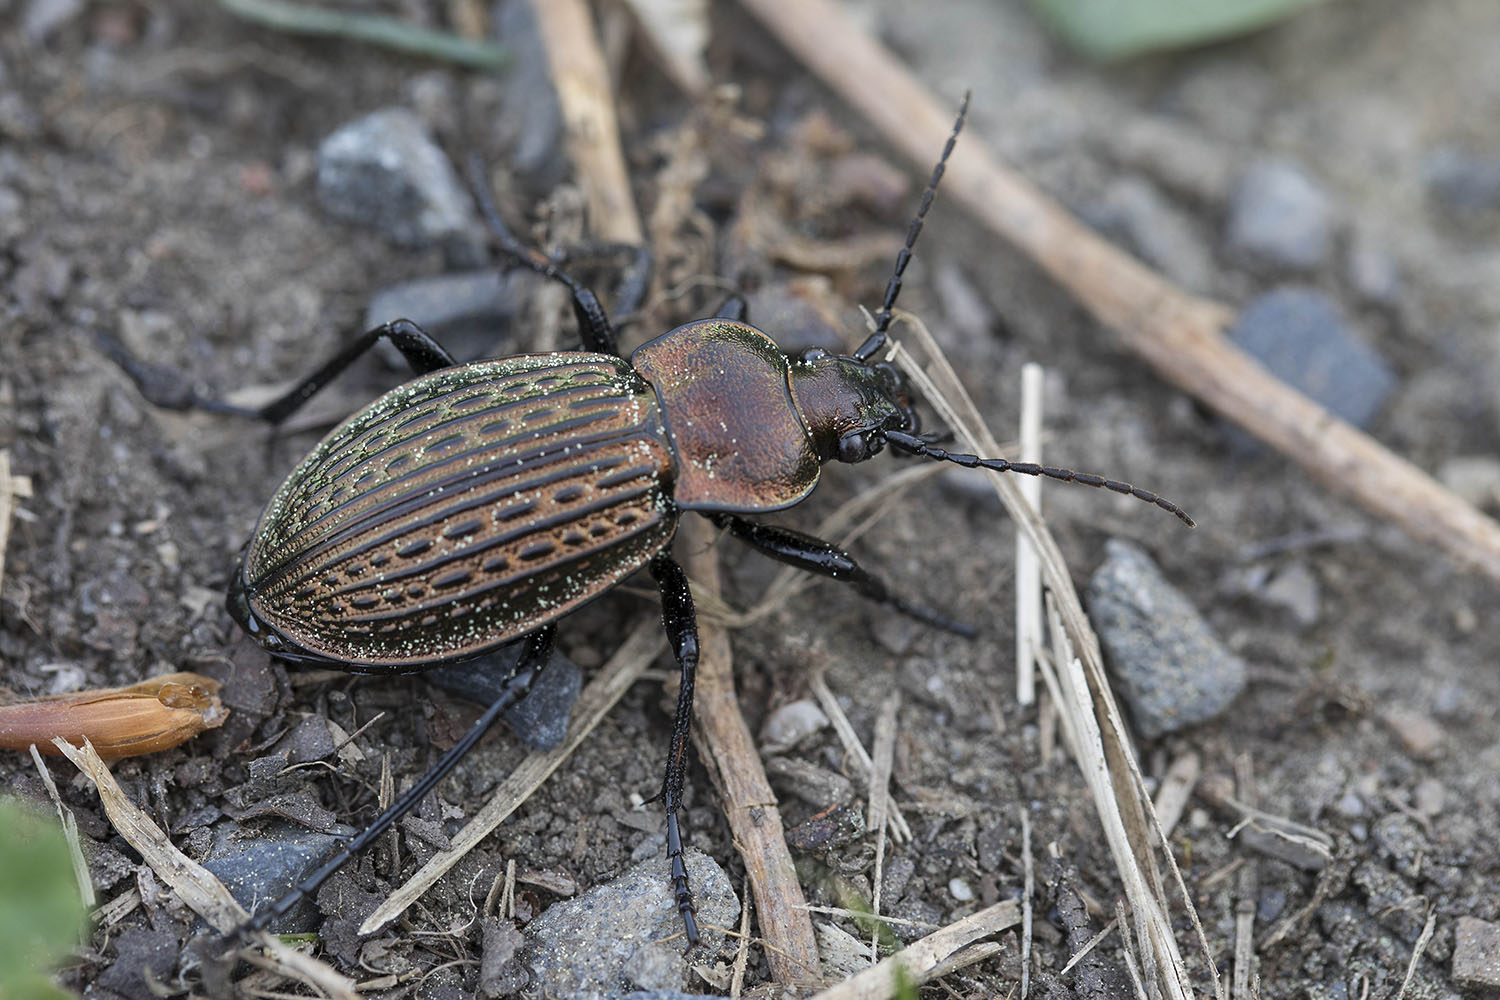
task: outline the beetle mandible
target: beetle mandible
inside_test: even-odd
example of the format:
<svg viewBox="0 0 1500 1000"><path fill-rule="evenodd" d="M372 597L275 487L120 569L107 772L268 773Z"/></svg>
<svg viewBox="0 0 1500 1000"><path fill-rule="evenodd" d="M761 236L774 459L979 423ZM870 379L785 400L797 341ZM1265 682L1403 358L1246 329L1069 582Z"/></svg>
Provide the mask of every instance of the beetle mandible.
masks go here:
<svg viewBox="0 0 1500 1000"><path fill-rule="evenodd" d="M920 200L867 340L849 356L814 348L792 356L748 322L743 300L735 296L712 318L688 323L648 341L625 359L603 305L554 258L520 244L501 220L480 176L474 194L500 248L521 264L567 286L585 350L519 356L460 365L416 324L402 319L369 331L282 397L252 414L278 424L381 338L392 342L419 374L330 431L276 490L242 552L226 601L233 617L264 649L285 660L359 672L408 672L477 656L516 642L522 655L504 693L427 775L323 866L246 925L264 930L419 802L530 685L550 658L557 619L648 567L661 593L664 623L682 677L661 793L673 894L691 946L700 940L678 826L699 639L687 577L669 552L679 516L694 511L771 558L851 584L863 595L934 626L971 636L973 629L899 597L838 547L809 535L749 519L793 506L813 492L825 461L864 462L890 445L898 451L965 466L1051 477L1130 494L1194 523L1176 504L1128 484L1063 469L948 452L922 432L904 378L880 355L909 259L966 116L967 96Z"/></svg>

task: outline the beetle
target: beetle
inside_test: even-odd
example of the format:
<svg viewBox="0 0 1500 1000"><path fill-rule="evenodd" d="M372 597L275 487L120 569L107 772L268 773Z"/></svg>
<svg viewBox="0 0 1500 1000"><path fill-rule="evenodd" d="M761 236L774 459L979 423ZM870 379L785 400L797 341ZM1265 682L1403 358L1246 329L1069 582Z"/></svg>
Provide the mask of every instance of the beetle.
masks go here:
<svg viewBox="0 0 1500 1000"><path fill-rule="evenodd" d="M1177 504L1128 484L1059 468L951 453L920 431L914 401L897 369L878 357L884 348L904 273L965 118L967 97L919 203L867 340L849 356L814 348L791 356L748 320L743 299L733 297L714 317L688 323L648 341L625 358L600 300L552 258L519 243L501 218L473 164L475 197L500 248L518 262L568 288L584 349L459 364L415 323L401 319L367 332L288 393L252 415L278 424L380 339L391 341L418 373L333 429L292 471L263 510L232 577L227 602L232 618L265 649L286 661L367 673L408 672L479 656L511 643L520 646L519 662L503 693L428 774L316 872L246 924L264 930L419 802L528 688L550 658L557 620L646 567L656 580L681 683L662 788L671 887L690 947L700 940L678 826L699 641L688 580L669 550L681 514L696 512L767 556L853 585L862 595L939 628L972 636L973 629L900 597L836 545L751 518L798 505L816 488L824 462L865 462L886 448L958 465L1050 477L1130 494L1194 523Z"/></svg>

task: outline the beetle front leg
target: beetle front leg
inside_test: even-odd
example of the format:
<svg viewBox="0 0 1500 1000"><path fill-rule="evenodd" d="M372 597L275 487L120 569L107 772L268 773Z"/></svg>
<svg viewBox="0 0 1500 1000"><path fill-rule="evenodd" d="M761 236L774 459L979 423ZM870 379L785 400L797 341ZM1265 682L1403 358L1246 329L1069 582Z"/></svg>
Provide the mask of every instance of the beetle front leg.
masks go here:
<svg viewBox="0 0 1500 1000"><path fill-rule="evenodd" d="M770 557L808 572L849 583L864 597L889 606L903 614L938 628L969 638L976 634L975 628L909 601L893 593L881 578L862 568L850 555L831 543L791 529L754 522L739 516L727 514L709 514L709 518L718 527L729 530L736 538Z"/></svg>
<svg viewBox="0 0 1500 1000"><path fill-rule="evenodd" d="M700 943L694 904L687 873L678 819L685 777L687 746L692 714L695 677L699 654L699 642L695 610L687 577L679 564L665 552L653 558L650 568L660 590L663 612L663 622L681 671L680 691L674 718L672 737L661 795L666 813L668 854L675 901L683 921L690 948Z"/></svg>

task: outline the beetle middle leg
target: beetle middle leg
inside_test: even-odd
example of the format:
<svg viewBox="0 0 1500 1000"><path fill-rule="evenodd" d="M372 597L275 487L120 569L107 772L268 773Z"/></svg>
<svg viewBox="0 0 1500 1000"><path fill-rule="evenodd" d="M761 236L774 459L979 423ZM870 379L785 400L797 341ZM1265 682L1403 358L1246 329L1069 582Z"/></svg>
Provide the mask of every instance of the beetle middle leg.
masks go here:
<svg viewBox="0 0 1500 1000"><path fill-rule="evenodd" d="M698 945L699 938L694 905L686 868L678 817L685 777L687 744L691 722L696 671L699 655L699 641L695 610L687 577L679 564L668 554L660 553L651 560L650 569L658 584L662 600L663 622L681 670L679 697L674 716L672 737L661 795L666 815L668 852L675 902L684 923L689 946Z"/></svg>
<svg viewBox="0 0 1500 1000"><path fill-rule="evenodd" d="M302 900L313 893L348 861L371 844L419 803L483 737L503 713L528 694L537 677L551 660L556 627L550 623L519 640L525 644L515 672L500 695L454 746L450 748L426 774L335 855L272 905L254 914L242 928L248 931L265 930L275 920L294 909Z"/></svg>
<svg viewBox="0 0 1500 1000"><path fill-rule="evenodd" d="M759 523L731 514L707 514L717 527L729 530L736 538L768 556L808 572L849 583L864 597L889 606L907 616L935 627L969 638L978 634L974 627L911 602L893 593L882 579L861 567L850 555L831 543L791 529Z"/></svg>

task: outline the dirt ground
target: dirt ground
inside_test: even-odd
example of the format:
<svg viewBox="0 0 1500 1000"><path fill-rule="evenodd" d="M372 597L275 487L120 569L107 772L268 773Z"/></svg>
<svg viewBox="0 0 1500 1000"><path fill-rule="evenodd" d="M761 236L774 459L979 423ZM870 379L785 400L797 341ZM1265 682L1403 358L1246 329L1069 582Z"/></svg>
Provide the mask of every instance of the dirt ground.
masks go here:
<svg viewBox="0 0 1500 1000"><path fill-rule="evenodd" d="M119 683L178 668L229 678L230 723L177 750L116 765L119 781L191 855L204 852L247 781L246 764L311 712L352 728L387 713L360 741L375 763L390 748L398 785L415 777L476 713L416 678L299 678L243 639L222 608L223 585L266 497L319 432L280 437L234 418L156 410L93 345L103 330L216 395L305 373L357 328L373 292L445 268L442 252L404 250L320 210L313 188L317 145L335 128L382 106L412 107L456 160L474 151L503 172L521 145L495 128L536 96L498 79L354 45L292 39L247 26L207 3L85 4L38 39L0 31L0 444L36 491L15 517L0 590L0 654L5 686L24 695ZM1262 997L1395 996L1429 911L1436 920L1406 997L1469 996L1450 976L1457 918L1500 919L1499 587L1327 493L1283 457L1236 447L1217 423L1128 355L1036 270L938 198L902 302L927 318L1002 440L1010 435L1021 362L1048 366L1048 459L1129 479L1179 500L1200 522L1195 532L1138 503L1076 488L1048 488L1048 518L1081 584L1114 536L1140 542L1250 666L1250 686L1223 718L1139 747L1148 777L1193 750L1211 785L1248 768L1259 807L1330 833L1336 857L1321 876L1257 854L1228 836L1235 817L1195 799L1174 844L1221 972L1228 968L1243 866L1254 865L1257 936L1314 901L1295 932L1257 954ZM1221 250L1228 187L1205 172L1195 192L1149 153L1126 154L1120 137L1144 122L1171 121L1225 177L1266 152L1292 159L1324 188L1335 207L1335 251L1301 281L1329 291L1401 380L1371 433L1426 470L1500 453L1500 224L1481 210L1458 217L1435 204L1424 171L1435 151L1457 147L1500 161L1500 7L1488 0L1328 3L1264 33L1200 51L1102 68L1070 55L1017 4L962 0L922 8L881 0L859 11L945 97L973 89L972 131L1065 204L1086 212L1122 175L1152 176L1199 256L1199 291L1236 304L1276 283ZM1020 806L1030 811L1043 915L1079 897L1109 909L1120 890L1080 778L1066 757L1040 758L1036 717L1013 704L1012 529L996 507L948 476L908 494L854 551L923 602L982 626L974 643L895 621L831 583L733 637L743 702L753 730L773 707L805 695L808 666L817 662L866 741L886 690L903 693L894 778L916 836L887 863L906 878L887 898L895 916L941 924L1020 890ZM659 679L637 685L556 777L382 942L414 975L384 995L465 995L475 989L479 931L466 923L504 860L590 886L621 873L640 844L659 840L659 813L629 804L656 791L671 718ZM764 184L794 233L855 243L903 232L917 184L882 199L807 187L810 135L846 129L853 149L886 156L869 131L734 7L716 8L715 74L742 87L741 115L765 124L765 138L715 137L698 202L719 229L722 273L744 283L794 275L728 239L745 189ZM196 983L182 914L148 898L63 975L88 996L148 996L146 980L105 972L121 955L144 956L170 995ZM639 52L621 76L625 143L642 203L656 199L665 142L689 108ZM569 619L559 641L585 670L597 666L656 601L621 592ZM102 900L140 886L132 857L67 764L51 767L97 854ZM524 752L494 736L445 785L431 819L454 826ZM341 821L357 825L371 815L378 765L301 770L298 781ZM868 843L800 859L809 896L826 904L870 888ZM744 880L705 774L694 767L687 803L691 841ZM1020 978L1014 948L922 990L922 996L1006 996ZM804 528L892 470L880 460L830 471L816 498L783 519ZM858 338L856 303L877 304L890 247L833 275L850 343ZM1085 987L1057 973L1075 947L1061 928L1039 921L1034 984L1056 997ZM1303 622L1244 582L1296 567L1313 578L1318 608ZM503 194L513 218L524 217L566 171L546 145ZM1350 277L1349 254L1371 245L1396 263L1400 287L1376 302ZM348 412L401 377L371 359L330 391ZM729 600L751 604L774 569L726 545ZM0 759L0 783L33 798L45 795L28 759ZM399 878L384 848L356 868L361 889L380 893ZM712 309L719 290L654 304L662 321ZM837 771L839 746L825 731L795 754ZM408 874L427 848L408 834L398 860ZM0 21L50 5L0 1ZM424 3L400 3L402 16L442 20ZM527 331L510 330L496 350L525 350ZM525 904L537 912L557 897L533 888ZM332 957L361 979L356 949ZM814 807L783 795L793 823ZM1119 973L1117 946L1106 945L1106 978ZM863 163L871 193L889 172Z"/></svg>

